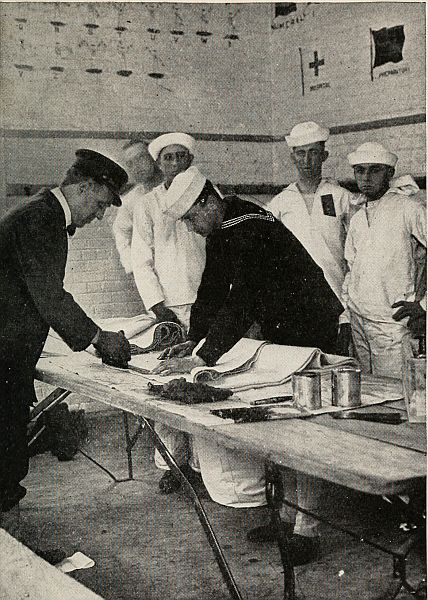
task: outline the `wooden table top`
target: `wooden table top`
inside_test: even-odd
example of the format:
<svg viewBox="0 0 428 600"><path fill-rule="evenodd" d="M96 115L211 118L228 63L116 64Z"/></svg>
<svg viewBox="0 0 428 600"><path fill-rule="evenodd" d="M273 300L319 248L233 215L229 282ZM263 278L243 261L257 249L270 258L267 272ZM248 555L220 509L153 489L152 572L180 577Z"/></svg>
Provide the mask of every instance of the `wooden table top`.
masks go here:
<svg viewBox="0 0 428 600"><path fill-rule="evenodd" d="M215 441L240 452L251 453L257 457L364 492L381 495L403 493L420 484L426 476L426 433L424 424L410 424L406 422L396 425L358 421L340 421L324 415L302 420L296 419L239 424L225 422L209 414L214 404L186 406L167 402L147 393L147 379L140 375L129 371L123 371L103 365L87 353L75 353L68 356L50 356L39 360L36 377L40 381L78 393L135 415L157 420L176 428ZM376 412L392 410L383 405L375 407ZM230 402L218 403L218 407L231 406ZM395 406L403 408L402 403Z"/></svg>

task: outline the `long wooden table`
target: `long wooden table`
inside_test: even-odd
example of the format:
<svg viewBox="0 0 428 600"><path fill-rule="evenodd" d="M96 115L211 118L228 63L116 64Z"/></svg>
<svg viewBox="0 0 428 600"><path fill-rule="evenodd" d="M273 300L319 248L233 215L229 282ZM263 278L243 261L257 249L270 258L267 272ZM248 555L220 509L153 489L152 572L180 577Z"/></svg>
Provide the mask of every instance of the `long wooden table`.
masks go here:
<svg viewBox="0 0 428 600"><path fill-rule="evenodd" d="M137 373L120 371L101 364L86 352L63 357L50 356L39 360L36 376L39 381L86 396L132 415L165 423L177 429L215 441L239 452L250 453L255 457L357 490L376 495L394 495L408 493L420 487L426 475L426 434L424 425L405 423L394 425L356 421L337 421L326 415L303 420L296 419L238 424L223 421L208 414L213 405L176 406L150 395L147 390L147 380ZM399 408L405 416L404 404L394 402L381 409L387 411ZM234 405L232 401L218 403L219 407ZM385 379L385 386L390 385L390 381Z"/></svg>

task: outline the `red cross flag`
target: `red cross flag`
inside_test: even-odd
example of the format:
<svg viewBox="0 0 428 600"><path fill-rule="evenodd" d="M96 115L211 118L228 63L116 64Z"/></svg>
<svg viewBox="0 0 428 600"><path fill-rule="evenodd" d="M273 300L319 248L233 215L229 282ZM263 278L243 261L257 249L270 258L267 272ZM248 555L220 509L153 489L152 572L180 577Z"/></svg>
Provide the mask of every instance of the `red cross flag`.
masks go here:
<svg viewBox="0 0 428 600"><path fill-rule="evenodd" d="M308 95L323 89L327 89L331 87L331 79L329 74L332 66L323 49L317 43L311 48L305 48L299 47L301 78L302 95Z"/></svg>

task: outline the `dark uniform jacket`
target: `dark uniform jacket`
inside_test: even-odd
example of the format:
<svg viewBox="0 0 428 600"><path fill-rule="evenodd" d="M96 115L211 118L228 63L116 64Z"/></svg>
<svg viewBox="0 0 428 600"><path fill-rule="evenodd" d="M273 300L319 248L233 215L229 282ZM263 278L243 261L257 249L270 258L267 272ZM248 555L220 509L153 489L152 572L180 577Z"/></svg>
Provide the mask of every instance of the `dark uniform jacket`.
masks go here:
<svg viewBox="0 0 428 600"><path fill-rule="evenodd" d="M218 359L243 337L255 320L260 324L264 338L274 343L318 347L327 352L332 352L338 325L338 317L343 311L342 305L324 278L323 272L292 233L267 210L233 196L226 198L227 208L221 228L213 232L207 239L207 252L206 265L196 300L191 311L189 339L198 342L206 336L206 340L197 353L208 365L214 365Z"/></svg>
<svg viewBox="0 0 428 600"><path fill-rule="evenodd" d="M54 329L74 351L82 350L88 346L97 332L97 326L76 303L71 295L64 290L63 285L68 248L68 240L64 212L59 202L51 192L44 190L28 202L16 208L0 220L0 363L6 364L13 369L14 376L19 378L20 397L26 396L29 404L34 401L33 380L34 368L39 358L50 326Z"/></svg>

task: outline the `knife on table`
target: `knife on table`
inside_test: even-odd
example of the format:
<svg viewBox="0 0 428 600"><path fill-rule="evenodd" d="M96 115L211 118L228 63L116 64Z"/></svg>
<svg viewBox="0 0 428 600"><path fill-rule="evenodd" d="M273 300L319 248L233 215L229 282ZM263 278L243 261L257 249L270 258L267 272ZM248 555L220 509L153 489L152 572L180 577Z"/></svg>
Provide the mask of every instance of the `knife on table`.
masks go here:
<svg viewBox="0 0 428 600"><path fill-rule="evenodd" d="M368 413L359 413L348 411L339 411L332 413L330 413L331 417L335 419L370 421L371 422L376 422L390 424L400 424L403 420L400 414L396 412L394 413L378 413L374 412Z"/></svg>

